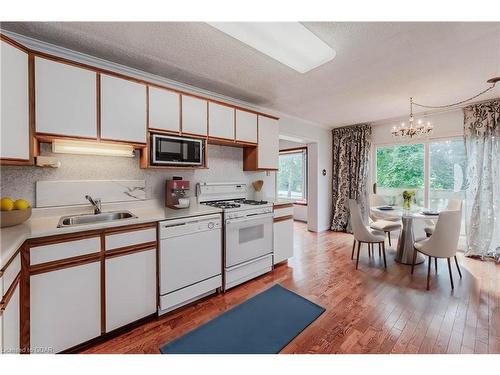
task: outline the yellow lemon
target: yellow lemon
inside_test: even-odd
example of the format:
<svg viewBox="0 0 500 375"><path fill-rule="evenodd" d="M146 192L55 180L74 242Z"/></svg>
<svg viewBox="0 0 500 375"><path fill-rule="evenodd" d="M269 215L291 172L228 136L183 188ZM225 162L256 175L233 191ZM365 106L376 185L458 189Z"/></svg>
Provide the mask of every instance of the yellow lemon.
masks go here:
<svg viewBox="0 0 500 375"><path fill-rule="evenodd" d="M23 199L19 199L15 201L13 205L15 210L24 210L30 207L29 202Z"/></svg>
<svg viewBox="0 0 500 375"><path fill-rule="evenodd" d="M1 211L11 211L14 207L14 202L11 198L5 197L0 200L0 203Z"/></svg>

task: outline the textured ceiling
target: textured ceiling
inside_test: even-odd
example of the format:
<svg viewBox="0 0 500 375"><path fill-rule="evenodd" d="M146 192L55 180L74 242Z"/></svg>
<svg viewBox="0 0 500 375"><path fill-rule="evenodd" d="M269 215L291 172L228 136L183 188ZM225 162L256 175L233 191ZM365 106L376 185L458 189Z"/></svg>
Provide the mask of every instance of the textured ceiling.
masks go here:
<svg viewBox="0 0 500 375"><path fill-rule="evenodd" d="M406 115L410 95L418 102L438 105L455 101L470 96L487 87L485 81L494 76L500 76L500 23L329 23L304 23L304 25L336 50L338 56L334 60L305 74L299 73L204 23L174 22L141 23L137 22L23 23L2 23L1 28L155 74L331 127L367 121L374 121ZM496 89L482 98L500 97L500 85Z"/></svg>

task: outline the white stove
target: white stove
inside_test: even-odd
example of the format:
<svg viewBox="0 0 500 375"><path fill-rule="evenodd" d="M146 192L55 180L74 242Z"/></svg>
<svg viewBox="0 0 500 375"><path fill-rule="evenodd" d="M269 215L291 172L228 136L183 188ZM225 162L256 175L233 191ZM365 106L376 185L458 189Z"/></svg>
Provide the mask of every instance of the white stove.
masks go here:
<svg viewBox="0 0 500 375"><path fill-rule="evenodd" d="M273 264L273 204L266 201L247 200L247 184L227 182L221 183L197 183L196 192L199 203L223 209L224 227L224 263L223 288L226 290L272 270Z"/></svg>

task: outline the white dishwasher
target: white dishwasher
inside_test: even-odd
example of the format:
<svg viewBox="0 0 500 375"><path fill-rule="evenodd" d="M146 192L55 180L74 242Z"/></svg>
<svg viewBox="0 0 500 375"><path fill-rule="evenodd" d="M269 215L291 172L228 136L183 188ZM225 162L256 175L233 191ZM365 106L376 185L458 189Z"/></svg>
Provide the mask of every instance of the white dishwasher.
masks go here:
<svg viewBox="0 0 500 375"><path fill-rule="evenodd" d="M160 247L159 258L160 298L159 315L175 309L212 293L222 286L222 222L220 214L215 214L159 222Z"/></svg>

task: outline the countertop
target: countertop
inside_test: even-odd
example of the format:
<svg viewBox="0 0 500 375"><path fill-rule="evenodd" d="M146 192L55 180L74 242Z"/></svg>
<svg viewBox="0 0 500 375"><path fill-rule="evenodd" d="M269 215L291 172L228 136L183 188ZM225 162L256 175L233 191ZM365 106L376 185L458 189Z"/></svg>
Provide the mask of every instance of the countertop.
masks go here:
<svg viewBox="0 0 500 375"><path fill-rule="evenodd" d="M0 270L11 257L27 239L44 237L48 236L129 225L190 217L218 213L222 213L221 209L199 204L192 200L189 208L181 209L172 209L163 207L158 201L150 201L116 203L110 204L103 204L102 208L103 212L109 211L128 210L138 217L137 218L107 222L63 228L57 228L60 217L68 215L89 213L93 212L89 206L75 206L60 208L47 208L33 209L32 217L24 223L19 225L0 229Z"/></svg>

